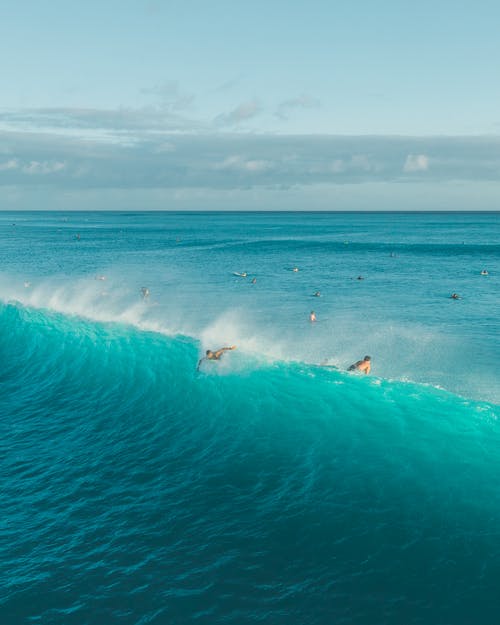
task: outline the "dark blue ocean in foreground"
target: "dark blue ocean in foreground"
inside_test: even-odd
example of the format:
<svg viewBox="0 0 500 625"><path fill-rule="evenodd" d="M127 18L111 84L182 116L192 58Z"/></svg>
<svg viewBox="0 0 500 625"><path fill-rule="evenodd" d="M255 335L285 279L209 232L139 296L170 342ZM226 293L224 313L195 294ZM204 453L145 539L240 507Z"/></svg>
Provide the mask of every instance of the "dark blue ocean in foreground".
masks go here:
<svg viewBox="0 0 500 625"><path fill-rule="evenodd" d="M226 624L493 625L500 621L500 386L497 362L500 351L500 214L302 214L0 213L0 507L0 624ZM237 344L220 362L195 367L205 349ZM373 356L371 376L347 374L346 366L366 354ZM308 322L313 309L318 322Z"/></svg>

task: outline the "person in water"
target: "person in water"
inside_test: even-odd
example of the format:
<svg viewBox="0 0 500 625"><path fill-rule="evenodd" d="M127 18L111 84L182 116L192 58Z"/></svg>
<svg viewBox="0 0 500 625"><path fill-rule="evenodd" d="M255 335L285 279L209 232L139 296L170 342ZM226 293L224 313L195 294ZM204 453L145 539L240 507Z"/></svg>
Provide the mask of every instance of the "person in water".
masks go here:
<svg viewBox="0 0 500 625"><path fill-rule="evenodd" d="M369 374L371 370L371 356L366 355L363 360L360 360L353 364L348 368L348 371L358 371L366 373L364 374Z"/></svg>
<svg viewBox="0 0 500 625"><path fill-rule="evenodd" d="M197 368L198 370L203 360L220 360L222 356L225 351L231 351L237 348L235 345L227 347L223 347L215 351L210 350L206 350L206 354L205 357L201 358L198 363Z"/></svg>
<svg viewBox="0 0 500 625"><path fill-rule="evenodd" d="M481 272L481 275L488 275L488 271L485 269L484 268Z"/></svg>
<svg viewBox="0 0 500 625"><path fill-rule="evenodd" d="M452 293L450 297L451 298L456 300L460 299L460 296L456 293Z"/></svg>
<svg viewBox="0 0 500 625"><path fill-rule="evenodd" d="M316 315L314 311L311 311L309 318L310 322L316 322L317 320Z"/></svg>
<svg viewBox="0 0 500 625"><path fill-rule="evenodd" d="M141 289L141 293L143 300L147 300L149 297L150 293L149 288L145 287L142 287Z"/></svg>

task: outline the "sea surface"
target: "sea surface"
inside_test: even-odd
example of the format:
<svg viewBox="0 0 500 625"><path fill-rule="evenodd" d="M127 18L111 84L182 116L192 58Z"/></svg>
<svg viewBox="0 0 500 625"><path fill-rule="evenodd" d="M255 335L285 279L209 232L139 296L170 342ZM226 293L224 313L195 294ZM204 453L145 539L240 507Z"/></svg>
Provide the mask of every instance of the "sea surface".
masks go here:
<svg viewBox="0 0 500 625"><path fill-rule="evenodd" d="M333 625L497 625L500 613L500 213L237 213L1 212L0 219L0 621L2 625L200 624ZM371 375L350 374L345 369L366 354L372 357ZM199 361L207 350L236 345L217 362Z"/></svg>

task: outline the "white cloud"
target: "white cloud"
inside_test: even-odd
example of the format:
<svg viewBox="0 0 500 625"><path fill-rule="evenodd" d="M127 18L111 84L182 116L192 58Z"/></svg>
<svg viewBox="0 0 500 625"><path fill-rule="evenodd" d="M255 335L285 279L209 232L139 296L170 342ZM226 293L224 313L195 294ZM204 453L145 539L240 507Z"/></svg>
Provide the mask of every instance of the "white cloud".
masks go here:
<svg viewBox="0 0 500 625"><path fill-rule="evenodd" d="M0 164L0 171L10 170L17 169L19 166L19 160L17 159L10 159L4 163Z"/></svg>
<svg viewBox="0 0 500 625"><path fill-rule="evenodd" d="M305 94L300 95L300 96L281 102L275 114L275 115L281 119L288 119L289 112L293 110L300 109L317 108L320 104L319 100Z"/></svg>
<svg viewBox="0 0 500 625"><path fill-rule="evenodd" d="M354 154L347 159L338 158L327 164L326 171L336 174L360 175L367 174L375 174L383 170L383 163L371 160L367 155L361 154Z"/></svg>
<svg viewBox="0 0 500 625"><path fill-rule="evenodd" d="M239 155L233 155L214 165L214 169L223 170L241 171L252 172L260 172L272 169L273 163L267 160L247 159Z"/></svg>
<svg viewBox="0 0 500 625"><path fill-rule="evenodd" d="M215 92L219 92L228 91L234 88L241 80L241 75L240 75L226 81L219 85L214 89Z"/></svg>
<svg viewBox="0 0 500 625"><path fill-rule="evenodd" d="M342 173L345 169L345 165L342 159L337 159L332 162L330 166L330 170L334 173Z"/></svg>
<svg viewBox="0 0 500 625"><path fill-rule="evenodd" d="M133 142L132 133L163 133L188 132L208 130L207 126L181 116L166 106L154 107L150 106L136 109L120 109L48 108L11 110L0 110L0 130L18 132L56 134L63 136L124 144Z"/></svg>
<svg viewBox="0 0 500 625"><path fill-rule="evenodd" d="M175 145L171 142L164 142L155 147L154 152L157 153L163 153L174 152L176 149Z"/></svg>
<svg viewBox="0 0 500 625"><path fill-rule="evenodd" d="M403 169L406 172L410 172L427 171L429 166L429 160L427 156L423 154L413 155L415 154L409 154L406 159Z"/></svg>
<svg viewBox="0 0 500 625"><path fill-rule="evenodd" d="M373 169L372 165L370 161L366 155L353 155L351 159L351 164L353 168L367 172L371 171Z"/></svg>
<svg viewBox="0 0 500 625"><path fill-rule="evenodd" d="M258 115L261 111L261 107L256 100L252 100L240 104L240 105L228 113L226 114L222 114L216 117L215 122L218 125L236 125L244 121L246 121Z"/></svg>
<svg viewBox="0 0 500 625"><path fill-rule="evenodd" d="M32 175L45 175L58 172L66 168L66 164L62 162L56 161L41 161L32 161L27 165L23 166L22 171L25 173Z"/></svg>
<svg viewBox="0 0 500 625"><path fill-rule="evenodd" d="M262 160L250 160L245 163L245 170L250 171L258 172L268 170L272 168L272 164L268 161Z"/></svg>
<svg viewBox="0 0 500 625"><path fill-rule="evenodd" d="M151 95L159 98L163 106L173 111L183 110L190 107L194 100L194 95L192 94L181 91L178 81L171 80L169 81L165 81L150 88L141 89L141 92L146 95Z"/></svg>

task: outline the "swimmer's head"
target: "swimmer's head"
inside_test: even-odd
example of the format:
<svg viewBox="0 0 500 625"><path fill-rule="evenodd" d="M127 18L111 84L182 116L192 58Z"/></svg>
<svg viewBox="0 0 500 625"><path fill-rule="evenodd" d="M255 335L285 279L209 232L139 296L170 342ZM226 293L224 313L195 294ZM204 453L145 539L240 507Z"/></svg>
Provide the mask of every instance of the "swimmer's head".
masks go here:
<svg viewBox="0 0 500 625"><path fill-rule="evenodd" d="M364 361L370 361L371 359L372 358L368 355L367 355L365 356L364 357Z"/></svg>
<svg viewBox="0 0 500 625"><path fill-rule="evenodd" d="M213 353L212 351L208 349L207 351L206 349L206 356L208 356L208 357L212 355Z"/></svg>

